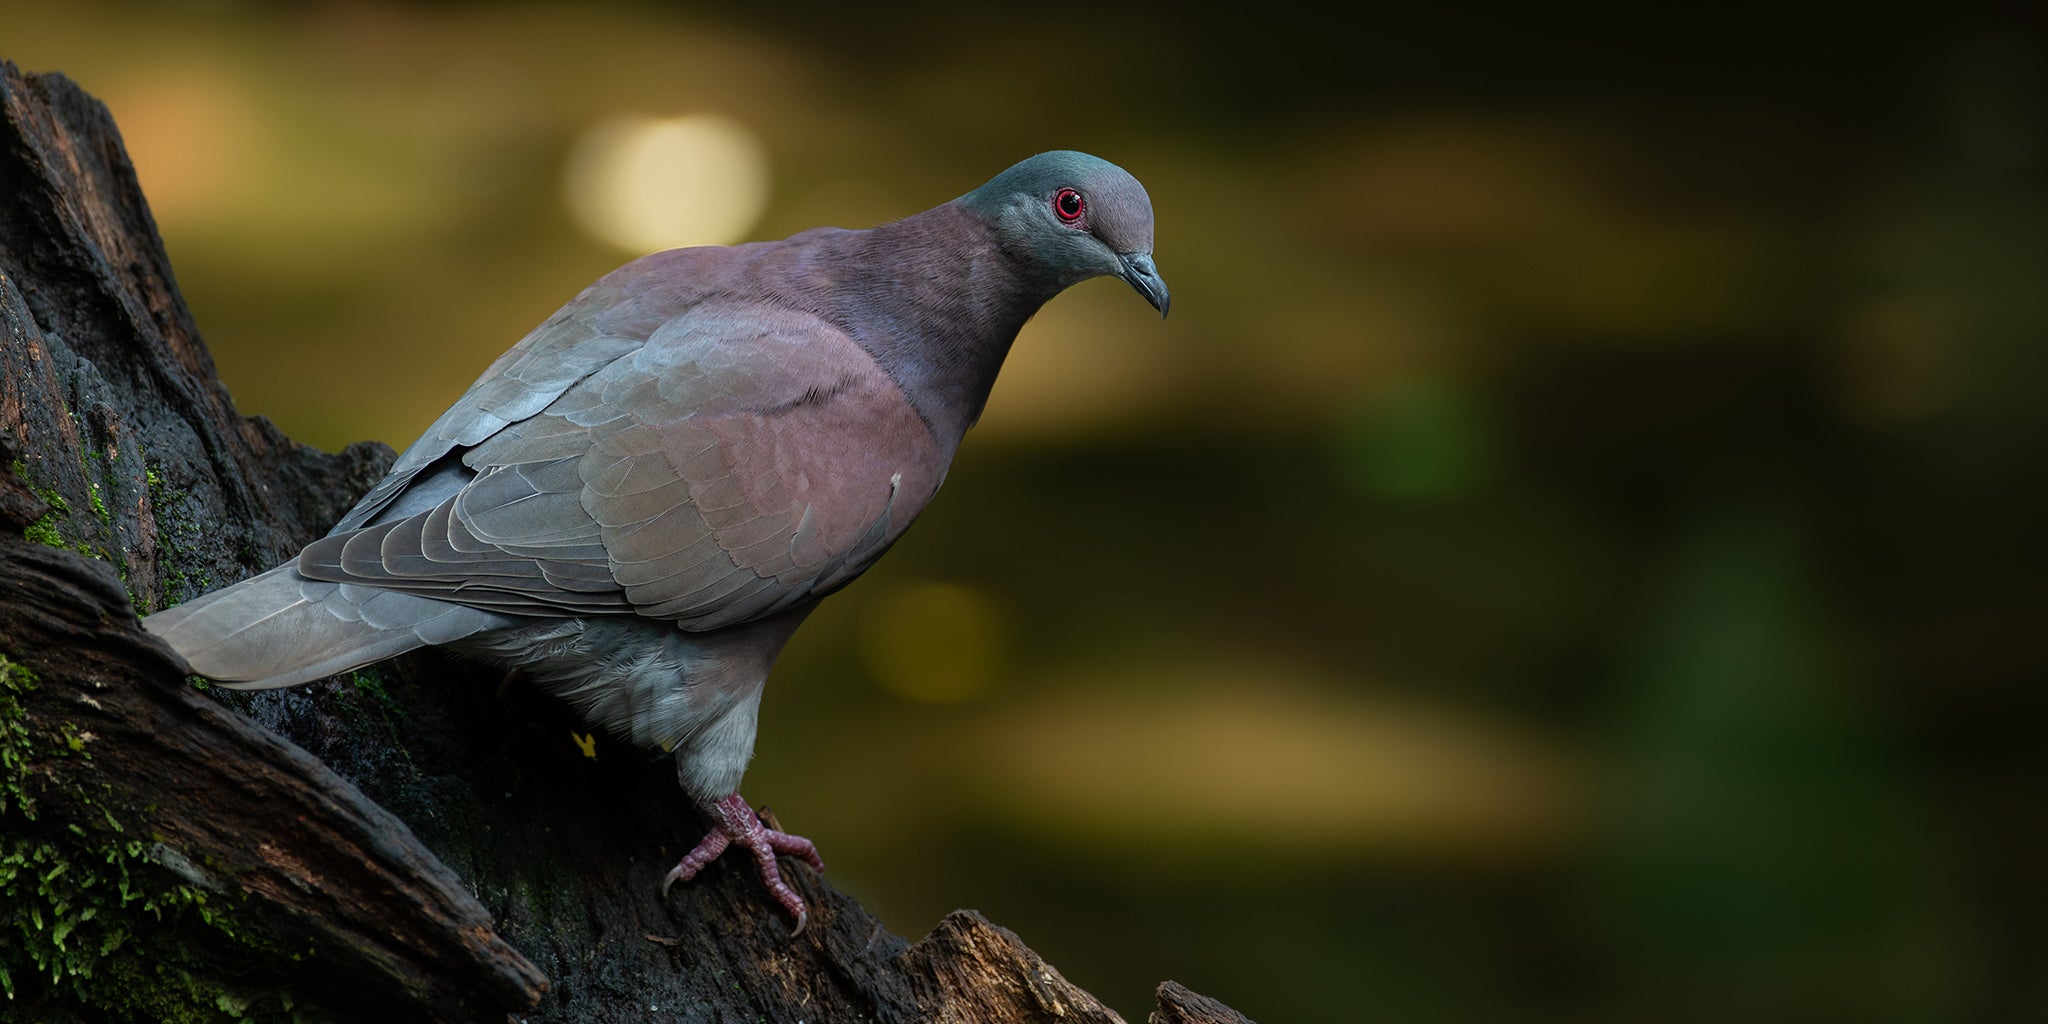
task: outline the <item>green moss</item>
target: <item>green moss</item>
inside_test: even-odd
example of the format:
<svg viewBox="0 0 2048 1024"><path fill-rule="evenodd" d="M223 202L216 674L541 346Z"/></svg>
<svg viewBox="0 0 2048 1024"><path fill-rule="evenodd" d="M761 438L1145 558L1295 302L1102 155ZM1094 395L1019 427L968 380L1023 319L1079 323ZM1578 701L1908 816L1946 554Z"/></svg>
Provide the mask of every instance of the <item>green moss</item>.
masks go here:
<svg viewBox="0 0 2048 1024"><path fill-rule="evenodd" d="M55 529L55 522L59 512L54 509L24 529L24 537L29 541L51 547L62 548L68 547Z"/></svg>
<svg viewBox="0 0 2048 1024"><path fill-rule="evenodd" d="M1 1018L26 1010L32 1019L141 1021L298 1020L290 995L241 973L248 963L303 957L237 925L239 899L205 888L208 876L174 851L148 838L145 813L124 806L109 784L94 785L75 762L92 760L94 737L70 722L44 723L29 710L29 697L40 685L32 672L0 654L0 993L7 1007ZM41 804L56 792L72 820L55 821ZM231 951L240 964L217 963L222 950Z"/></svg>
<svg viewBox="0 0 2048 1024"><path fill-rule="evenodd" d="M102 495L103 485L105 490L118 490L118 482L113 473L113 463L118 462L118 449L114 448L105 453L90 449L85 452L86 467L89 473L95 474L101 479L97 481L87 480L88 502L95 515L104 523L111 525L112 519L107 505Z"/></svg>
<svg viewBox="0 0 2048 1024"><path fill-rule="evenodd" d="M371 666L356 669L349 672L345 678L351 683L357 692L373 701L379 709L389 714L399 714L399 708L387 689L386 677L381 669Z"/></svg>
<svg viewBox="0 0 2048 1024"><path fill-rule="evenodd" d="M32 542L58 548L70 548L58 530L58 523L70 514L69 505L61 495L53 489L37 486L27 474L26 465L18 459L9 468L19 478L29 483L33 493L47 505L48 511L24 529L24 537Z"/></svg>
<svg viewBox="0 0 2048 1024"><path fill-rule="evenodd" d="M188 512L192 502L189 492L169 486L165 477L143 448L148 502L156 521L163 604L157 610L174 606L187 597L215 589L216 585L210 574L203 570L186 571L185 566L202 562L199 552L209 543L209 532Z"/></svg>
<svg viewBox="0 0 2048 1024"><path fill-rule="evenodd" d="M120 566L125 577L125 560L81 541L73 541L65 537L60 527L70 516L72 511L66 499L53 488L39 485L30 474L25 462L17 458L9 466L10 471L29 485L33 493L49 507L47 512L24 529L24 539L47 546L76 551L87 556L115 563ZM96 514L103 522L111 524L110 515L96 485L88 483L89 499Z"/></svg>

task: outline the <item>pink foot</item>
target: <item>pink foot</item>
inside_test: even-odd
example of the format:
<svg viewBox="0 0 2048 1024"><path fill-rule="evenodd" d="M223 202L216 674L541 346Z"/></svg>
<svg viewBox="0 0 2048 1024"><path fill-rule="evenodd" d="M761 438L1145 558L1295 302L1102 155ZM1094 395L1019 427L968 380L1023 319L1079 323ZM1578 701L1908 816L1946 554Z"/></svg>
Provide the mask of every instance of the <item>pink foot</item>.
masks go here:
<svg viewBox="0 0 2048 1024"><path fill-rule="evenodd" d="M807 922L807 910L800 895L782 879L775 857L779 854L789 854L803 859L815 869L822 871L822 862L811 842L807 839L768 828L761 823L754 811L737 792L705 806L717 819L712 831L667 874L663 887L664 898L674 883L691 879L734 842L752 854L764 883L774 897L797 920L791 937L801 934Z"/></svg>

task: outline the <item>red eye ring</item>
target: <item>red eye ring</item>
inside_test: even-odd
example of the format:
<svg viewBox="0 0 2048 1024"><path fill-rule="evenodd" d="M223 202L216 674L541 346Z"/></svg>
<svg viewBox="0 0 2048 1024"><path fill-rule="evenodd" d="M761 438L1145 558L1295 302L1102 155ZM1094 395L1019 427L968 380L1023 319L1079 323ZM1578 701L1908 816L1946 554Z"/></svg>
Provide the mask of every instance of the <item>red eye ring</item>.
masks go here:
<svg viewBox="0 0 2048 1024"><path fill-rule="evenodd" d="M1070 188L1061 188L1052 199L1052 206L1057 217L1062 221L1069 224L1077 223L1082 217L1086 208L1085 200L1077 190Z"/></svg>

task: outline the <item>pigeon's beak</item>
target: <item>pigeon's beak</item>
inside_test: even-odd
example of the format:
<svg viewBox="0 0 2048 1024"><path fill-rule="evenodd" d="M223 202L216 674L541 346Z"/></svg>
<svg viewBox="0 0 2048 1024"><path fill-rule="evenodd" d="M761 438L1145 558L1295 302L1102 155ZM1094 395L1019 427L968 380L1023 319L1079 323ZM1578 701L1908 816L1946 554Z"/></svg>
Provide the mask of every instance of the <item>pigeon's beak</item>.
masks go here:
<svg viewBox="0 0 2048 1024"><path fill-rule="evenodd" d="M1170 296L1167 286L1159 275L1150 252L1120 254L1123 271L1120 276L1127 282L1165 317L1170 305Z"/></svg>

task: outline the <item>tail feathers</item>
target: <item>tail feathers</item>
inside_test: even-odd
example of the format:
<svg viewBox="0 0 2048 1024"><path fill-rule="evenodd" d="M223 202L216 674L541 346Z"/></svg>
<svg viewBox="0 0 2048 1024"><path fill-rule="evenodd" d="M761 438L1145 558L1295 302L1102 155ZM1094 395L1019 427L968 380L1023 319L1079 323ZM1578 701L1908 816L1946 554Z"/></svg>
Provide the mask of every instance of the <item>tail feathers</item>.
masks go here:
<svg viewBox="0 0 2048 1024"><path fill-rule="evenodd" d="M522 620L453 603L353 585L310 580L298 575L294 563L287 563L248 580L143 619L143 625L183 655L197 673L235 688L271 688L303 683L388 658L419 647L444 643L483 631L519 624Z"/></svg>

